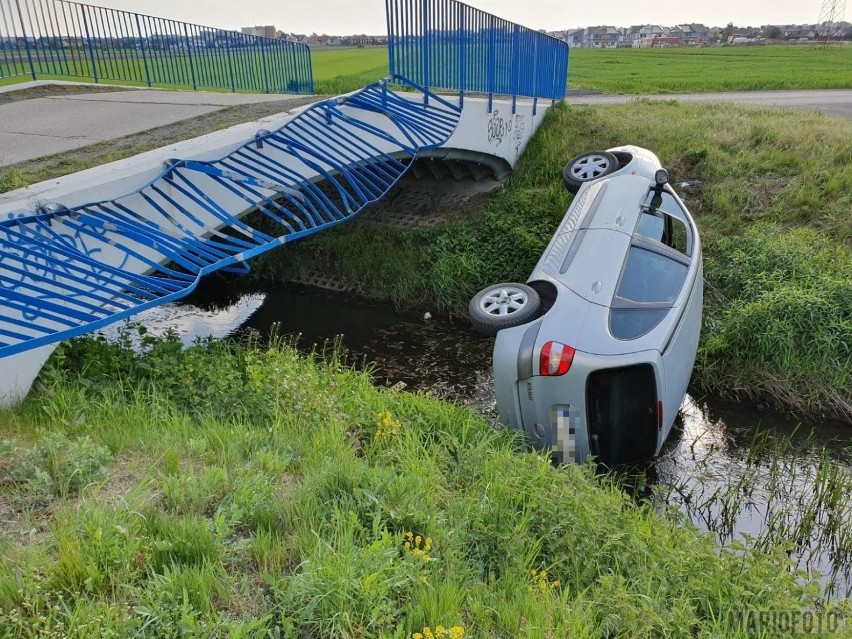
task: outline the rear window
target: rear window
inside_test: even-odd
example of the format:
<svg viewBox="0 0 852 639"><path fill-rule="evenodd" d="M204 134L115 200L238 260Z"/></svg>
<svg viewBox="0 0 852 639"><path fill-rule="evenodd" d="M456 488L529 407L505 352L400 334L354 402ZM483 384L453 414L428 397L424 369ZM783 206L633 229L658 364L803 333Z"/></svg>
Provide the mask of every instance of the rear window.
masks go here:
<svg viewBox="0 0 852 639"><path fill-rule="evenodd" d="M590 373L587 382L587 416L592 453L597 455L599 461L609 465L633 462L653 455L656 451L658 420L658 402L654 370L649 364L600 370Z"/></svg>

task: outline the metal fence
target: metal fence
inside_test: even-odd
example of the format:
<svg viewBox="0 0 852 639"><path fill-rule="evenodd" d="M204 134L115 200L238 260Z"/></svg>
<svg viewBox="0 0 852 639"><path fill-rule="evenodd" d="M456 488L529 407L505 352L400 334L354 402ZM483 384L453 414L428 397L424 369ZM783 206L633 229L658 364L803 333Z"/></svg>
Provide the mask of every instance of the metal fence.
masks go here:
<svg viewBox="0 0 852 639"><path fill-rule="evenodd" d="M453 0L386 0L390 72L411 79L427 88L440 88L496 94L563 99L566 90L569 52L567 43L537 31L523 27Z"/></svg>
<svg viewBox="0 0 852 639"><path fill-rule="evenodd" d="M109 82L206 89L220 89L274 93L313 93L313 83L310 52L306 45L127 12L60 0L0 0L0 77L31 76L33 80L40 78L83 78Z"/></svg>

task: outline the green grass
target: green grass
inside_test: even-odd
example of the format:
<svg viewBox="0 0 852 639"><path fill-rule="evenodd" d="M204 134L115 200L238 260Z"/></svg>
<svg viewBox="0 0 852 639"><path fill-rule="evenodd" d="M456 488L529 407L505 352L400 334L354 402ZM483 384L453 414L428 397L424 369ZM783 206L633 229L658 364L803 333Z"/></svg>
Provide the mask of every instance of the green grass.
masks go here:
<svg viewBox="0 0 852 639"><path fill-rule="evenodd" d="M646 49L571 49L568 88L580 88L612 93L663 93L803 89L852 88L852 45L826 48L808 45L776 46ZM333 95L355 90L386 75L388 71L387 48L383 46L358 48L312 48L311 57L316 94ZM102 61L101 81L136 86L144 85L145 72L140 59ZM157 63L155 72L173 74L176 85L154 85L192 89L188 57L176 56ZM230 87L227 57L207 56L196 61L223 91ZM76 75L62 75L60 69L52 69L53 74L39 75L39 79L81 80L92 75L89 60L82 57L76 64ZM241 61L242 73L264 77L259 56L243 56L250 59ZM0 79L0 85L28 81L30 75ZM138 78L136 82L114 81L115 77ZM255 89L261 88L262 81L257 79ZM236 78L238 86L242 81L239 72Z"/></svg>
<svg viewBox="0 0 852 639"><path fill-rule="evenodd" d="M311 61L316 93L322 95L334 95L355 90L388 74L387 47L337 48L315 48L311 50ZM154 78L171 78L171 84L153 83L153 87L189 90L193 89L191 67L195 64L197 76L213 87L201 87L205 90L230 91L231 78L227 56L197 56L191 60L188 56L177 55L151 59L149 71ZM110 58L96 61L101 82L129 86L147 86L145 69L141 59L128 54L127 58ZM264 66L260 55L236 55L234 82L239 90L264 90ZM92 67L88 58L75 53L75 59L70 61L67 72L61 64L43 67L44 73L38 73L39 80L93 81ZM0 62L0 86L32 80L30 73L14 77L3 77L12 71ZM273 79L270 87L276 88Z"/></svg>
<svg viewBox="0 0 852 639"><path fill-rule="evenodd" d="M268 88L272 92L294 92L298 89L279 79L292 74L289 70L294 61L290 56L269 54L265 57L256 53L235 51L231 55L200 49L189 55L182 51L165 52L161 51L150 52L144 61L140 52L131 50L110 52L95 49L94 65L86 50L68 49L54 52L50 59L47 52L40 52L41 60L36 62L36 75L39 80L93 81L96 73L100 82L130 86L147 86L150 79L152 87L192 90L195 85L204 90L263 92ZM0 58L0 85L30 81L32 77L30 73L13 77L5 77L21 70L19 61L13 68L5 58Z"/></svg>
<svg viewBox="0 0 852 639"><path fill-rule="evenodd" d="M322 95L337 95L359 89L386 76L388 72L388 62L387 47L344 48L312 48L311 53L316 93Z"/></svg>
<svg viewBox="0 0 852 639"><path fill-rule="evenodd" d="M525 281L570 203L560 179L562 165L579 152L630 143L653 149L670 170L673 183L698 178L701 186L684 191L688 206L697 220L704 241L706 288L705 319L693 390L768 402L815 416L823 413L852 420L852 311L849 284L852 273L852 122L812 114L721 105L689 105L660 101L639 101L627 105L601 108L558 107L551 110L511 177L478 212L441 211L453 221L436 228L407 232L355 223L256 261L258 277L285 280L317 266L358 286L363 294L398 304L465 315L469 298L482 287L498 281Z"/></svg>
<svg viewBox="0 0 852 639"><path fill-rule="evenodd" d="M852 45L826 48L808 45L776 46L644 49L572 49L570 53L569 88L585 88L603 92L630 94L802 89L852 88Z"/></svg>
<svg viewBox="0 0 852 639"><path fill-rule="evenodd" d="M677 515L634 504L610 480L595 477L593 466L552 467L544 457L521 451L508 432L494 430L475 412L418 395L376 389L367 375L343 369L334 358L305 358L283 344L261 350L211 341L183 352L176 339L148 344L149 354L140 358L90 339L61 345L25 405L0 413L0 505L0 637L361 637L406 638L426 627L464 628L466 637L749 637L730 621L737 610L806 610L820 593L791 569L783 548L761 551L721 548ZM55 480L74 477L73 486Z"/></svg>

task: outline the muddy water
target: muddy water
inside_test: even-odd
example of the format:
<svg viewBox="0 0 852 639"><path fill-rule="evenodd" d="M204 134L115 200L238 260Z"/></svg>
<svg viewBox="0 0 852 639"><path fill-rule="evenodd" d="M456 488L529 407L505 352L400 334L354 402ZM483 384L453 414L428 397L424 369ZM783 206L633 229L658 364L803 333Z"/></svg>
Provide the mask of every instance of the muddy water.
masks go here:
<svg viewBox="0 0 852 639"><path fill-rule="evenodd" d="M699 527L712 533L724 544L736 540L768 545L773 535L798 541L789 551L812 578L819 579L832 597L852 596L852 449L849 445L852 431L848 425L808 424L783 414L758 411L750 406L688 396L661 457L637 468L616 470L631 492L656 501L661 508L672 507ZM157 308L135 318L155 333L171 328L189 345L197 336L241 336L254 329L265 336L275 323L280 335L297 334L300 348L308 350L340 335L348 358L354 363L369 365L378 384L399 385L474 407L496 423L490 368L492 340L473 333L466 323L424 318L421 314L400 312L350 296L301 287L284 287L263 291L240 291L220 285L206 286L187 303Z"/></svg>

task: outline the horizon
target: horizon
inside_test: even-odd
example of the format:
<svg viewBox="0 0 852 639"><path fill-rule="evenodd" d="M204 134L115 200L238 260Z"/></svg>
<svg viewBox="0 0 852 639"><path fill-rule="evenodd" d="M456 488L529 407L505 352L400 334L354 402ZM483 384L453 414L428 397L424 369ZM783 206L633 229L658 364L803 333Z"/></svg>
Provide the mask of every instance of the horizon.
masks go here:
<svg viewBox="0 0 852 639"><path fill-rule="evenodd" d="M725 27L729 22L738 27L793 24L816 24L824 0L797 2L790 0L756 0L745 6L736 0L720 0L710 7L698 3L663 0L649 10L626 0L612 0L604 6L581 7L567 15L563 4L553 0L530 0L522 5L512 0L476 0L465 4L533 29L555 31L594 26L613 26L626 27L649 24L665 26L680 24L703 24L708 27ZM274 25L277 30L290 33L337 35L385 35L387 31L384 2L377 0L355 4L341 0L317 0L309 5L286 6L272 0L251 0L240 5L226 0L200 0L191 3L162 0L93 0L92 4L237 31L242 27Z"/></svg>

